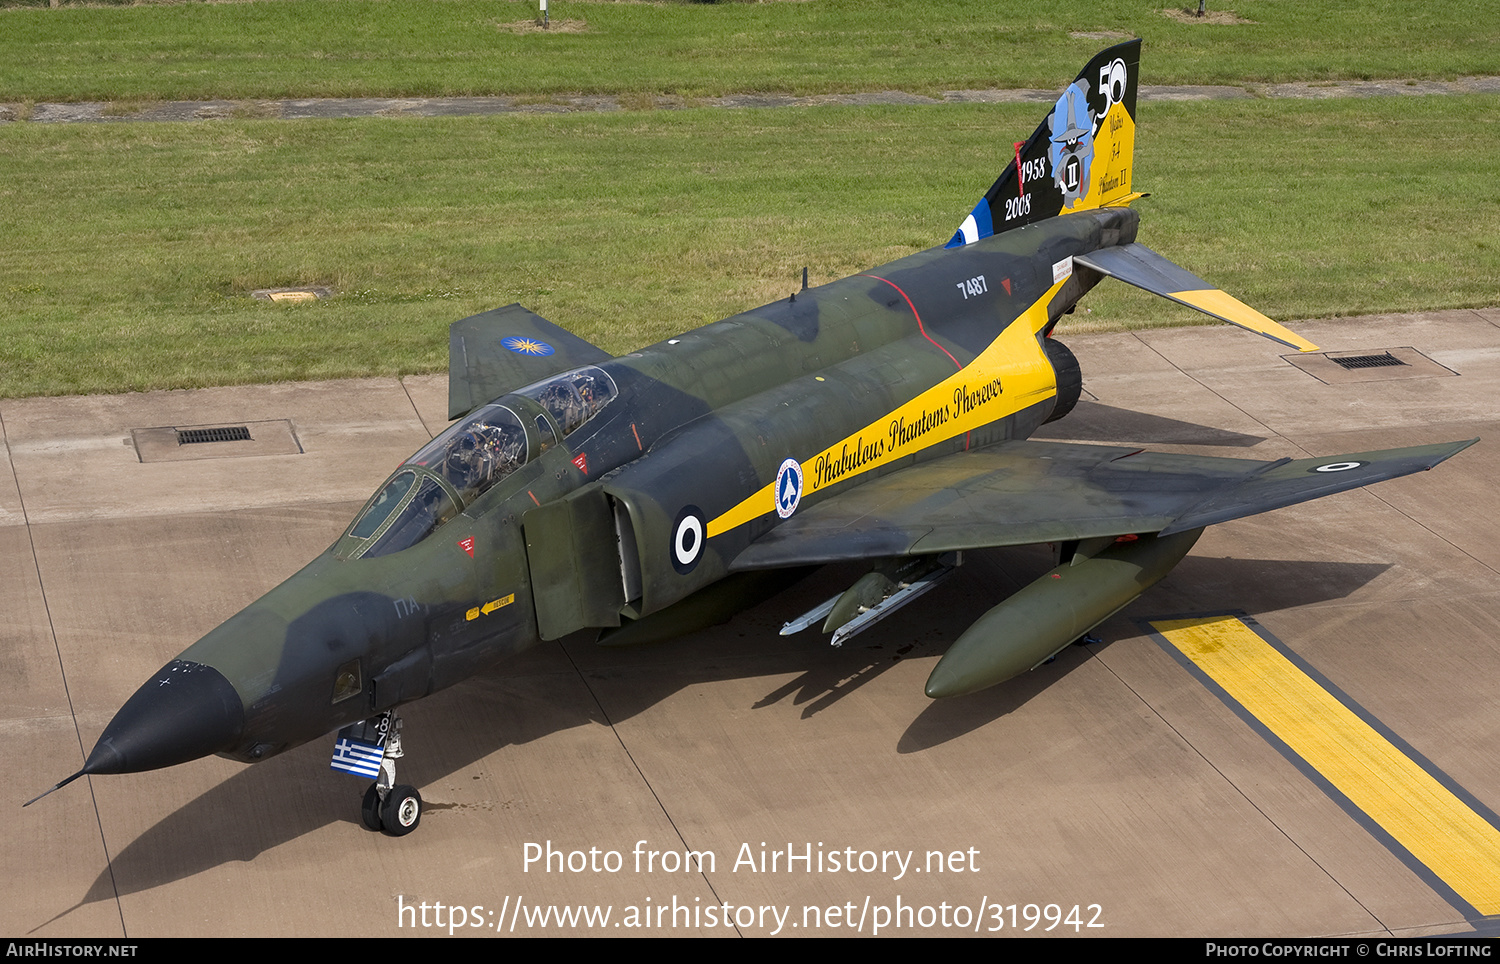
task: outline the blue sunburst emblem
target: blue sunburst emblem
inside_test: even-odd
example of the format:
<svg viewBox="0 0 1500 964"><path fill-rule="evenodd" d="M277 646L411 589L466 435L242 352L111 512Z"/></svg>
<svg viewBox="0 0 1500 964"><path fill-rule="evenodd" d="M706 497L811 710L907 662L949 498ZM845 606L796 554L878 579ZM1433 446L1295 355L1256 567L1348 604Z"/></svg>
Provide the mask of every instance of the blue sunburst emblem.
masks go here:
<svg viewBox="0 0 1500 964"><path fill-rule="evenodd" d="M538 339L519 336L510 336L502 339L502 346L515 353L532 356L545 356L553 354L555 350L551 345Z"/></svg>

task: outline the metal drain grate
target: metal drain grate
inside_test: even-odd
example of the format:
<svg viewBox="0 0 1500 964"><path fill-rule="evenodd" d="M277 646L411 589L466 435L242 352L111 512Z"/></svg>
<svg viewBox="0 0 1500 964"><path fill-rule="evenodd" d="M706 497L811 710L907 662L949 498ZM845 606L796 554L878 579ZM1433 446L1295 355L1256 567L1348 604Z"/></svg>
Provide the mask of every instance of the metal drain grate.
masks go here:
<svg viewBox="0 0 1500 964"><path fill-rule="evenodd" d="M1289 363L1326 384L1334 385L1401 380L1429 377L1453 377L1460 374L1432 360L1412 346L1386 348L1344 349L1334 353L1313 353L1281 356Z"/></svg>
<svg viewBox="0 0 1500 964"><path fill-rule="evenodd" d="M1355 355L1337 357L1329 356L1329 360L1347 370L1363 369L1398 366L1404 366L1408 364L1388 352L1379 354Z"/></svg>
<svg viewBox="0 0 1500 964"><path fill-rule="evenodd" d="M252 441L251 435L247 426L226 427L199 429L181 429L176 431L178 445L202 443L236 441Z"/></svg>
<svg viewBox="0 0 1500 964"><path fill-rule="evenodd" d="M239 424L208 424L131 429L131 440L141 463L208 460L276 455L298 455L303 451L287 419L247 421ZM199 444L225 441L233 444Z"/></svg>

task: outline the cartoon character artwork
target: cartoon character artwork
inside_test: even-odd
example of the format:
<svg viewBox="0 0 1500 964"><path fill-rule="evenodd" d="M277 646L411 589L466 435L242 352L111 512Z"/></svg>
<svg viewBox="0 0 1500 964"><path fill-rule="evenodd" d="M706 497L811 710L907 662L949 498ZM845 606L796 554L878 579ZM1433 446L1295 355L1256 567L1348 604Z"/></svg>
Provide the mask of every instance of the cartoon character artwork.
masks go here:
<svg viewBox="0 0 1500 964"><path fill-rule="evenodd" d="M1091 169L1094 152L1094 118L1087 104L1087 93L1080 83L1075 83L1067 88L1056 104L1052 113L1049 158L1057 187L1062 192L1064 207L1070 207L1085 196L1089 190Z"/></svg>

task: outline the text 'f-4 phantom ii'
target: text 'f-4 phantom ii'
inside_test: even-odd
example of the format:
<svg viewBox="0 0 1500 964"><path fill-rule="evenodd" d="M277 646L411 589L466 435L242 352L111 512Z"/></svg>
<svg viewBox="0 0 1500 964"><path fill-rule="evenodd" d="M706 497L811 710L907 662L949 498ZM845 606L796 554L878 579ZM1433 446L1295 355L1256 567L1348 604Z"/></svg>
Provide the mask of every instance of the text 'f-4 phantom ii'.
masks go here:
<svg viewBox="0 0 1500 964"><path fill-rule="evenodd" d="M450 427L398 467L327 552L169 662L137 691L108 725L77 776L145 771L213 754L253 763L338 730L333 768L376 779L364 797L364 823L398 836L416 828L423 807L417 790L394 780L401 733L395 710L545 640L596 628L601 645L630 645L702 628L763 600L812 566L866 559L872 570L841 595L786 625L789 633L820 623L836 644L921 595L973 549L1045 543L1060 547L1058 566L981 617L947 650L925 685L930 698L968 694L1034 668L1130 603L1183 559L1205 527L1433 467L1472 441L1274 462L1158 454L1127 448L1027 440L1044 423L1064 417L1081 397L1077 360L1051 333L1061 316L1108 275L1303 351L1316 350L1305 340L1138 243L1132 172L1140 41L1104 50L1085 67L1023 146L997 150L1005 169L946 244L767 305L617 358L514 304L451 325Z"/></svg>

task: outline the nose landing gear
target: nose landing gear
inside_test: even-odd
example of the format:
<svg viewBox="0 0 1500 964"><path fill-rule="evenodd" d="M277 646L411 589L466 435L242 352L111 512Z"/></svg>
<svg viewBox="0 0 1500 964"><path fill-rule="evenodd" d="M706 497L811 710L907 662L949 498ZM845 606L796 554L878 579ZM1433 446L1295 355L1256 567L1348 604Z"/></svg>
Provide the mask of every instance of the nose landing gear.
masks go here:
<svg viewBox="0 0 1500 964"><path fill-rule="evenodd" d="M403 756L400 737L402 722L393 710L339 730L331 767L336 770L366 777L375 776L377 781L365 791L361 806L361 821L368 829L392 836L404 836L417 828L421 818L423 803L419 792L413 786L396 783L396 760Z"/></svg>

